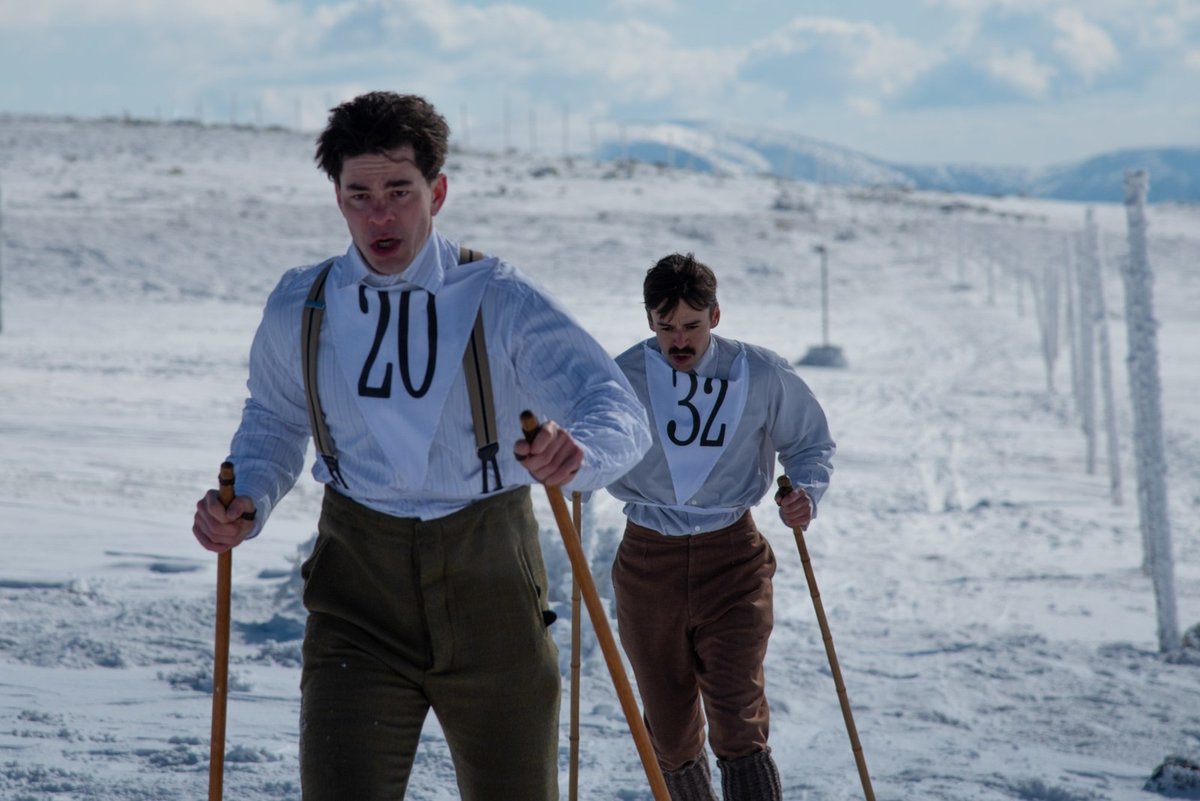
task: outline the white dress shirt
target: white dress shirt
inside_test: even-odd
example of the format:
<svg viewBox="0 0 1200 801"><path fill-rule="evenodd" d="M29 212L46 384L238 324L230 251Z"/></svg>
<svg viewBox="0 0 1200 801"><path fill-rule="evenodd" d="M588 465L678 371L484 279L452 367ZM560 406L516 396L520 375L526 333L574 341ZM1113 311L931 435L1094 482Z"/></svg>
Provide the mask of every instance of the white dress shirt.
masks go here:
<svg viewBox="0 0 1200 801"><path fill-rule="evenodd" d="M514 459L511 446L522 437L519 415L524 408L567 429L584 450L583 466L565 490L593 490L609 484L636 463L651 443L646 413L624 376L600 345L553 299L509 263L491 257L487 265L492 272L481 300L496 412L499 448L498 461L504 491L534 482L531 474ZM335 489L371 509L394 516L433 519L454 512L483 497L482 479L461 353L437 355L437 369L455 372L426 456L394 441L382 441L367 423L357 385L349 381L333 345L328 306L320 337L317 386L346 486ZM311 435L302 375L301 314L308 292L323 263L286 272L269 298L251 349L247 398L240 426L232 441L230 458L237 468L237 494L253 497L259 511L255 536L276 504L299 479ZM413 263L397 279L372 273L353 244L330 270L327 293L355 285L413 291L413 305L425 309L425 291L437 297L449 270L457 269L459 247L434 230ZM394 466L412 458L426 459L417 487ZM317 458L311 472L320 483L333 480L324 462ZM414 332L408 347L427 348L423 328L409 325ZM401 390L394 402L406 402Z"/></svg>
<svg viewBox="0 0 1200 801"><path fill-rule="evenodd" d="M668 535L691 535L728 527L760 501L773 483L776 453L793 485L806 491L813 502L813 514L830 481L835 446L823 410L808 386L782 357L767 349L711 335L710 345L693 370L698 376L727 379L738 353L746 352L750 384L741 418L702 486L688 498L678 500L656 420L651 421L655 441L640 463L608 487L610 493L626 503L624 512L634 523ZM651 339L631 347L616 360L647 408L651 406L647 387L645 347L657 348L656 340ZM699 440L692 445L699 452Z"/></svg>

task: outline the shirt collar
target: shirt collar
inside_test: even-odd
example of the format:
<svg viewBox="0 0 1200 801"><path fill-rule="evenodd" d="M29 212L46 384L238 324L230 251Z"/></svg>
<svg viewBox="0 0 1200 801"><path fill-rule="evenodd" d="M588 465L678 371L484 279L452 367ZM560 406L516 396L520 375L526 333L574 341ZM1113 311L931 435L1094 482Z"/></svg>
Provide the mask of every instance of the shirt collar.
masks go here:
<svg viewBox="0 0 1200 801"><path fill-rule="evenodd" d="M699 376L710 377L715 377L718 363L718 341L716 337L710 334L710 342L708 347L692 370Z"/></svg>
<svg viewBox="0 0 1200 801"><path fill-rule="evenodd" d="M338 287L343 288L359 283L378 289L423 289L435 295L445 282L445 264L457 264L457 247L442 236L436 229L432 229L424 244L412 262L401 274L394 276L385 276L372 271L355 244L351 243L342 261Z"/></svg>

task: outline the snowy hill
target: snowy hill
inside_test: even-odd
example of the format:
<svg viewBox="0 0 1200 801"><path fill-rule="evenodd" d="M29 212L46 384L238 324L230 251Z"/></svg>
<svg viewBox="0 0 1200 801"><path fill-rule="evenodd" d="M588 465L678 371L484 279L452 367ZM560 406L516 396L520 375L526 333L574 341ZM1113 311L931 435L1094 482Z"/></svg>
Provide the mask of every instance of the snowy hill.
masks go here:
<svg viewBox="0 0 1200 801"><path fill-rule="evenodd" d="M715 126L710 124L669 122L661 124L627 128L625 142L606 142L601 146L599 156L603 159L631 158L642 162L694 169L698 171L748 175L773 174L789 179L845 185L876 186L904 186L912 185L905 173L877 159L843 148L796 135L736 125Z"/></svg>
<svg viewBox="0 0 1200 801"><path fill-rule="evenodd" d="M1093 202L1121 202L1121 178L1127 169L1146 169L1151 175L1150 202L1200 202L1200 147L1128 150L1098 155L1081 161L1039 169L1025 169L963 164L922 165L894 163L792 133L737 126L719 126L709 123L669 122L627 127L623 140L603 142L598 151L602 159L632 158L644 162L705 171L739 174L772 174L786 178L841 185L880 186L999 196L1009 195Z"/></svg>
<svg viewBox="0 0 1200 801"><path fill-rule="evenodd" d="M1064 290L1058 356L1049 384L1032 303L1047 276L1060 276L1067 239L1083 230L1081 203L813 185L748 174L728 175L455 151L448 164L449 196L437 224L451 237L506 258L551 290L612 354L649 335L639 293L645 270L668 251L693 251L717 270L723 307L719 333L764 345L794 360L823 338L818 244L829 252L830 340L845 351L847 369L798 368L825 407L839 445L832 485L806 538L874 788L881 801L1128 801L1197 797L1185 767L1171 784L1151 780L1169 754L1200 763L1200 649L1158 653L1153 585L1141 569L1119 258L1125 250L1124 209L1107 203L1095 207L1103 239L1124 504L1111 503L1107 460L1089 474L1072 383L1073 342ZM0 545L0 800L153 801L206 795L216 561L190 534L195 499L213 484L244 403L246 356L266 296L283 270L344 250L348 239L328 182L313 166L311 133L0 117ZM298 801L299 561L311 546L322 491L306 474L275 512L262 536L235 550L226 797L240 801ZM776 552L775 629L766 663L772 742L788 801L846 801L863 798L796 545L766 500L753 513ZM1189 629L1200 617L1200 208L1163 204L1149 208L1179 619ZM580 799L644 801L651 796L594 635L583 625ZM560 783L566 798L571 577L544 493L535 491L563 676ZM619 504L602 492L586 506L584 542L597 586L611 611L610 565L624 523ZM413 801L457 799L447 742L431 717L408 794ZM723 139L722 158L752 164L754 155Z"/></svg>
<svg viewBox="0 0 1200 801"><path fill-rule="evenodd" d="M1121 178L1126 170L1132 168L1146 170L1150 178L1150 197L1157 201L1200 201L1200 148L1165 148L1155 149L1127 150L1095 156L1079 163L1046 170L1035 178L1030 194L1041 197L1050 197L1068 200L1120 202L1124 199L1120 189Z"/></svg>

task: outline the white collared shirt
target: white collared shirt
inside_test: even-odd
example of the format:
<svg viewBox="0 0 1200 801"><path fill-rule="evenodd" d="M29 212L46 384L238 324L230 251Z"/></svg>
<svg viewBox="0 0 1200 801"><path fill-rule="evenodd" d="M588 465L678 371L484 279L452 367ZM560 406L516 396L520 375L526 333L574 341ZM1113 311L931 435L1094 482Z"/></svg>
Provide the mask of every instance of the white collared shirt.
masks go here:
<svg viewBox="0 0 1200 801"><path fill-rule="evenodd" d="M606 485L635 464L651 443L646 413L624 376L600 345L554 300L506 261L491 259L493 274L483 295L482 306L500 445L498 459L504 491L534 482L530 473L515 460L511 446L522 437L519 416L524 408L567 429L584 450L583 466L566 489L592 490ZM481 471L460 354L439 355L456 374L432 441L421 487L406 487L390 466L397 455L383 452L394 444L380 441L366 423L353 387L336 361L327 318L321 328L318 384L322 403L347 487L337 489L365 506L393 516L432 519L452 513L483 497ZM301 310L321 264L286 272L269 298L251 350L248 400L229 455L237 467L237 493L252 496L260 511L256 535L270 511L299 478L311 434L303 385L300 345ZM423 289L436 295L458 260L458 246L434 231L409 268L397 279L381 278L369 270L353 244L336 262L328 277L335 287L400 283L399 289ZM321 483L333 480L323 461L317 459L311 473Z"/></svg>
<svg viewBox="0 0 1200 801"><path fill-rule="evenodd" d="M668 535L690 535L721 529L737 521L749 508L759 503L773 483L776 453L793 485L807 491L815 509L829 484L835 447L823 410L808 386L782 357L764 348L714 336L694 370L700 376L727 379L735 359L743 349L747 356L750 387L740 420L721 456L698 491L679 504L659 434L655 428L653 445L639 464L608 487L610 494L625 502L624 512L634 523ZM653 339L635 345L616 358L643 403L649 406L644 347L658 347Z"/></svg>

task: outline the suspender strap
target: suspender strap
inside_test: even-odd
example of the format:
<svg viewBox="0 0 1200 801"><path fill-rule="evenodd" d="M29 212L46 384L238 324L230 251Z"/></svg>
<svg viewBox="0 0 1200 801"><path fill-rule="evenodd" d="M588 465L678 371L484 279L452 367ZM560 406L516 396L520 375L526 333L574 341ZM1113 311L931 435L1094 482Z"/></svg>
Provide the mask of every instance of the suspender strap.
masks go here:
<svg viewBox="0 0 1200 801"><path fill-rule="evenodd" d="M317 390L318 382L317 358L321 325L326 307L324 296L325 285L334 260L330 259L319 272L311 288L302 313L302 334L301 338L303 374L310 424L316 450L328 468L334 480L344 488L348 487L341 473L336 454L336 447L327 425Z"/></svg>
<svg viewBox="0 0 1200 801"><path fill-rule="evenodd" d="M498 460L499 450L494 403L481 307L477 314L463 357L463 366L471 408L478 455L482 464L482 493L489 493L489 467L495 480L495 490L502 489ZM337 483L348 489L340 470L336 453L336 447L327 425L317 389L318 376L317 361L320 330L326 306L324 300L325 285L333 263L331 258L319 272L311 288L303 310L301 340L304 384L311 427L316 450ZM479 260L484 257L480 252L460 247L459 265Z"/></svg>
<svg viewBox="0 0 1200 801"><path fill-rule="evenodd" d="M495 421L496 417L492 392L492 386L481 307L477 314L463 357L463 367L472 414L478 456L481 462L482 490L485 494L489 492L489 467L495 480L495 490L502 489L498 460L499 447ZM460 249L459 264L466 264L483 258L482 254L465 247Z"/></svg>
<svg viewBox="0 0 1200 801"><path fill-rule="evenodd" d="M464 355L463 366L470 401L478 455L482 464L482 493L489 493L489 466L494 476L497 490L502 488L497 456L499 449L495 426L495 411L491 388L491 379L484 335L482 313L477 314Z"/></svg>

